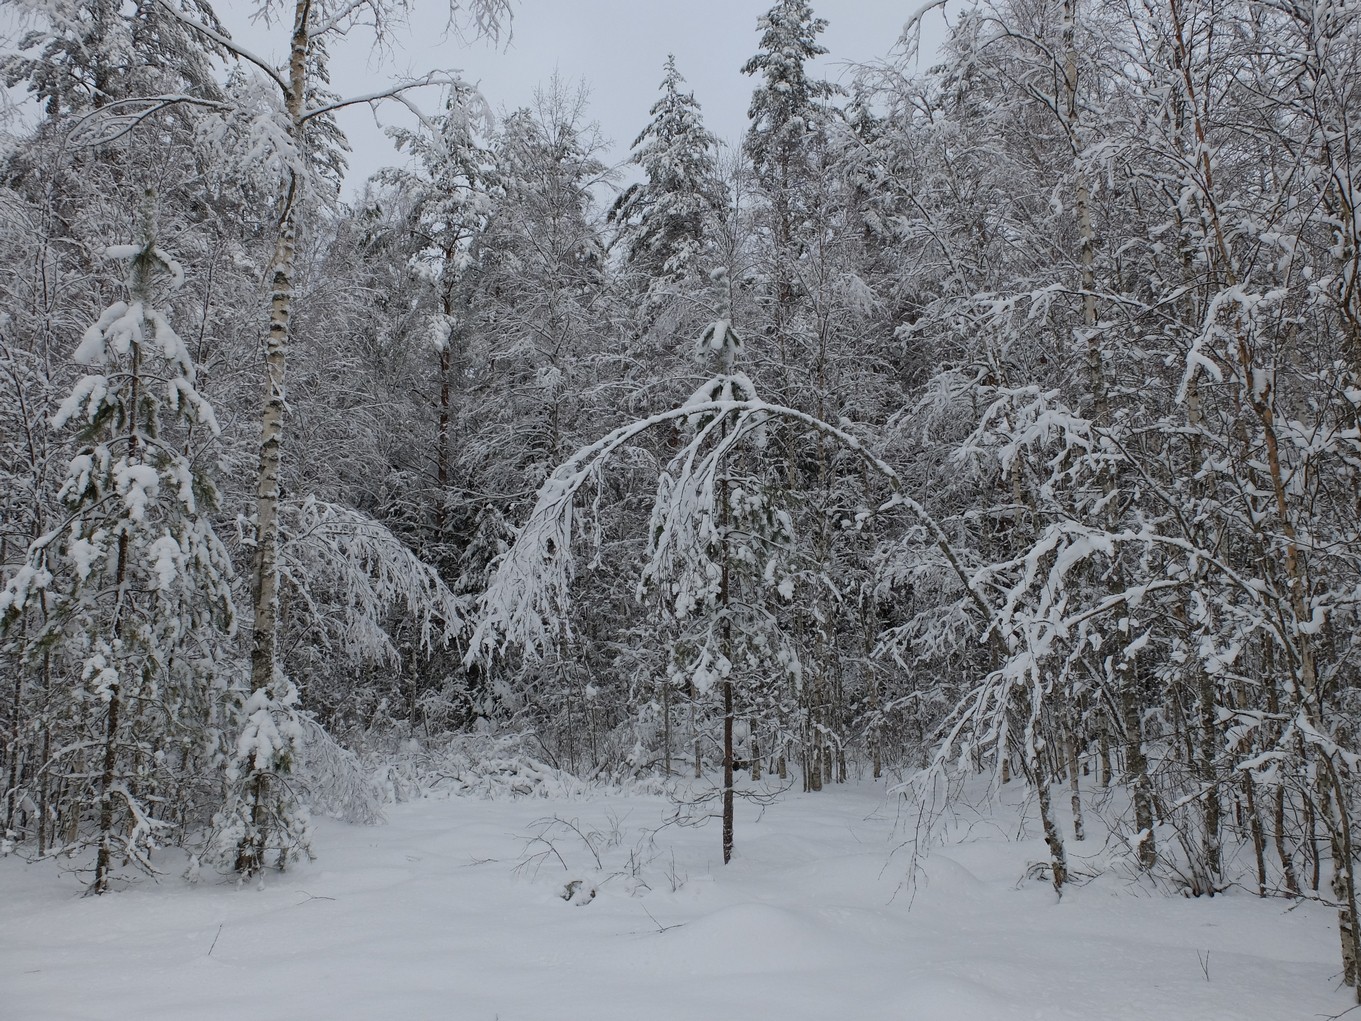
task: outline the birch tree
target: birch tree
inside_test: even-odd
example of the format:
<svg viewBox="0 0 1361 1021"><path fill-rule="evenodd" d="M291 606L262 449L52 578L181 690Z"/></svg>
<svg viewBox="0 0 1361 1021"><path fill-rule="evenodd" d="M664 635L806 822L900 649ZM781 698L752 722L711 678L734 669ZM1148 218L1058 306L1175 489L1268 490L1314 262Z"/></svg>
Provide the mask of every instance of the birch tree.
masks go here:
<svg viewBox="0 0 1361 1021"><path fill-rule="evenodd" d="M368 28L379 45L410 8L400 0L298 0L282 6L283 24L288 30L288 61L280 68L232 40L213 26L170 8L166 0L159 0L163 8L200 36L221 46L250 70L239 86L237 104L220 119L219 137L240 136L243 155L267 161L276 181L277 238L269 265L269 325L265 346L266 382L257 473L253 574L253 645L251 663L252 697L243 734L267 735L266 718L288 718L298 695L278 668L280 479L286 406L286 367L294 298L294 263L302 209L317 184L318 131L324 136L330 119L338 108L390 99L404 102L411 89L455 82L448 74L434 73L360 97L336 98L323 92L327 44L359 27ZM288 745L261 739L249 759L250 824L241 837L236 864L245 875L263 868L266 847L272 845L264 816L285 829L294 828L278 777L288 771ZM478 32L494 35L508 22L507 0L477 0L466 7L450 3L450 20L466 12ZM260 10L272 14L276 5L266 4ZM258 102L254 109L242 101Z"/></svg>

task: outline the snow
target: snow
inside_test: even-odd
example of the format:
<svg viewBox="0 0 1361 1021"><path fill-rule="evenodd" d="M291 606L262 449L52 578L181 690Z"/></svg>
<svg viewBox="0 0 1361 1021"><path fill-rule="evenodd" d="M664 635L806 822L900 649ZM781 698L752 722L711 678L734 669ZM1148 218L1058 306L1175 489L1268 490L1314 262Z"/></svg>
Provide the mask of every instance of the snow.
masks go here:
<svg viewBox="0 0 1361 1021"><path fill-rule="evenodd" d="M675 809L666 798L642 794L505 800L433 797L393 807L386 826L360 827L322 819L312 837L318 860L244 890L228 883L144 882L100 898L81 898L79 880L53 865L0 859L0 985L4 1016L37 1021L135 1016L143 1021L422 1018L517 1021L690 1021L699 1017L921 1021L1004 1021L1040 1018L1073 1021L1274 1021L1340 1014L1350 1004L1336 984L1337 950L1332 913L1319 904L1259 899L1237 891L1211 899L1169 897L1113 869L1056 900L1047 880L1023 878L1044 849L1033 817L1019 840L1014 809L960 814L952 839L925 858L915 888L905 885L914 815L863 780L816 794L787 793L766 809L738 801L737 858L722 867L717 827L661 826ZM1098 842L1069 843L1075 872L1108 858Z"/></svg>
<svg viewBox="0 0 1361 1021"><path fill-rule="evenodd" d="M183 552L173 536L167 533L154 541L149 548L148 553L152 561L158 589L167 592L172 586L179 573L179 566L183 558Z"/></svg>
<svg viewBox="0 0 1361 1021"><path fill-rule="evenodd" d="M245 722L236 743L235 761L257 771L271 770L280 758L296 751L301 742L301 734L297 731L296 717L290 710L297 700L296 690L289 684L279 699L268 687L256 690L248 698L240 710L240 715Z"/></svg>
<svg viewBox="0 0 1361 1021"><path fill-rule="evenodd" d="M69 396L65 399L52 419L52 429L61 429L84 410L87 421L93 423L108 393L108 381L107 376L96 374L85 376L77 382Z"/></svg>
<svg viewBox="0 0 1361 1021"><path fill-rule="evenodd" d="M143 521L148 506L154 503L159 493L159 476L155 468L146 464L132 463L121 463L114 468L114 479L117 490L123 498L129 517L134 521Z"/></svg>
<svg viewBox="0 0 1361 1021"><path fill-rule="evenodd" d="M5 589L0 590L0 615L20 611L24 608L30 595L41 592L53 582L53 575L44 565L24 564L19 566L10 579Z"/></svg>
<svg viewBox="0 0 1361 1021"><path fill-rule="evenodd" d="M102 545L102 541L106 536L103 530L97 530L89 539L75 535L67 545L66 556L70 561L78 579L83 582L88 579L96 561L103 557L106 552Z"/></svg>

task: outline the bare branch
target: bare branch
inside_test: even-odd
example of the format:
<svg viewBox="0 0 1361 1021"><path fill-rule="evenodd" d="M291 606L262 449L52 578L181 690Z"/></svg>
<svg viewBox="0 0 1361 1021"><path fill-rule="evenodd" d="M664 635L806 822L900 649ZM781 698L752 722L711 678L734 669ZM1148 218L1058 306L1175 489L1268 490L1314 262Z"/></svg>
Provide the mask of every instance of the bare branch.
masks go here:
<svg viewBox="0 0 1361 1021"><path fill-rule="evenodd" d="M239 58L253 64L261 70L287 94L288 84L278 69L269 62L236 42L227 35L189 17L165 0L155 0L163 11L173 17L186 27L196 32L227 50Z"/></svg>
<svg viewBox="0 0 1361 1021"><path fill-rule="evenodd" d="M303 112L299 120L304 123L319 116L352 106L367 104L373 105L388 100L399 102L415 115L427 130L435 131L426 116L406 95L409 91L432 86L455 87L464 84L456 71L440 71L430 72L419 78L397 83L389 88L339 100L309 108Z"/></svg>

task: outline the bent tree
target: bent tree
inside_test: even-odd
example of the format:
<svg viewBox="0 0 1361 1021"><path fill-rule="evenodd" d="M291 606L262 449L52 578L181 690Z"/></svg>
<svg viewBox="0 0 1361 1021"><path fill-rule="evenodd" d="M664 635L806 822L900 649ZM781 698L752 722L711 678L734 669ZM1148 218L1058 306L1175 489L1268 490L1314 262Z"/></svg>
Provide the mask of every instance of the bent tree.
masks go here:
<svg viewBox="0 0 1361 1021"><path fill-rule="evenodd" d="M569 633L571 594L579 540L600 542L599 530L577 520L577 497L599 480L609 464L650 431L681 435L682 443L662 469L655 494L639 592L666 602L668 611L688 629L692 645L691 681L700 693L718 685L722 700L723 766L722 809L724 862L733 851L735 676L741 660L790 661L792 653L777 635L758 633L774 619L768 607L792 596L792 581L779 562L778 548L792 546L792 520L767 494L752 490L754 474L744 471L744 459L760 458L771 433L780 429L816 436L854 454L894 492L878 509L904 507L919 517L967 586L968 582L944 535L916 501L907 496L897 473L846 430L797 409L761 400L750 378L736 366L743 346L728 320L710 324L699 341L700 352L718 361L719 371L684 404L619 427L566 459L540 488L533 508L515 543L501 556L482 601L467 660L487 660L515 646L532 655L548 652Z"/></svg>

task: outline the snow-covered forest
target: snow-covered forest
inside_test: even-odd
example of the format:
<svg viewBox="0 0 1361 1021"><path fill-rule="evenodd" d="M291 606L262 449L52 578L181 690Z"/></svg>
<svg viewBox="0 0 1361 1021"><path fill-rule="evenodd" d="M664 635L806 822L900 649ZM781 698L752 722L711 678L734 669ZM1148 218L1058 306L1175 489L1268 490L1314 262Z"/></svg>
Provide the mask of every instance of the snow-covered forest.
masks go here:
<svg viewBox="0 0 1361 1021"><path fill-rule="evenodd" d="M327 863L317 818L366 823L439 787L500 799L542 791L667 792L726 862L741 863L750 810L800 798L859 804L876 788L900 820L878 866L906 882L967 812L997 811L1039 836L1011 879L1041 884L1047 906L1108 875L1143 895L1302 905L1327 926L1335 983L1361 995L1355 824L1361 823L1361 170L1350 158L1361 105L1361 8L1327 0L964 0L944 5L945 43L919 60L915 17L887 60L826 81L815 68L825 24L805 0L779 0L752 26L748 133L721 146L675 58L658 61L654 104L623 166L609 166L584 91L547 74L535 105L514 111L444 71L400 79L358 97L332 91L330 51L356 35L397 50L412 0L0 0L14 30L0 65L17 110L0 137L0 809L2 866L75 876L88 893L266 877ZM348 144L335 115L351 105L407 107L395 166L345 190ZM454 0L449 12L467 46L507 37L512 0ZM259 7L282 63L237 42L231 22Z"/></svg>

